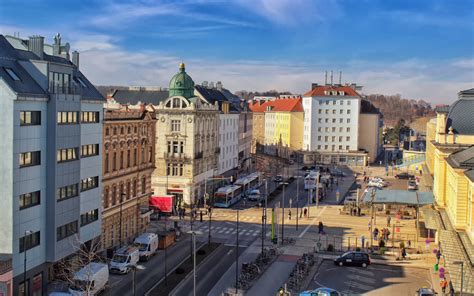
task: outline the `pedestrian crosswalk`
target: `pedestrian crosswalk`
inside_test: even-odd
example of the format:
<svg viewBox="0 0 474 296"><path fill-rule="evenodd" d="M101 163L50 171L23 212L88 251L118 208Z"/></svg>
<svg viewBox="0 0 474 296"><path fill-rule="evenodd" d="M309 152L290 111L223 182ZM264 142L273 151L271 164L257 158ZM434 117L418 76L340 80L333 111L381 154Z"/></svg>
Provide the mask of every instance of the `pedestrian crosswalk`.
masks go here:
<svg viewBox="0 0 474 296"><path fill-rule="evenodd" d="M211 231L213 235L222 236L231 236L236 235L237 231L237 230L235 226L211 226ZM259 235L261 233L261 229L241 228L239 230L239 236L251 236L255 237ZM201 230L200 231L204 232L208 232L210 230L209 229L208 225L203 225L197 229Z"/></svg>

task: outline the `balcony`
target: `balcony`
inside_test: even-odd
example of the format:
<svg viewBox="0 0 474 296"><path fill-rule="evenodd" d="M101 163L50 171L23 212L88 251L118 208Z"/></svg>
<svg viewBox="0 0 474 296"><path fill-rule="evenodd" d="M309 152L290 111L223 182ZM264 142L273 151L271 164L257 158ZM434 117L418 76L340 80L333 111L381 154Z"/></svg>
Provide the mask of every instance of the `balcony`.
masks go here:
<svg viewBox="0 0 474 296"><path fill-rule="evenodd" d="M185 160L187 158L185 153L178 153L168 152L164 152L164 157L165 159L174 160Z"/></svg>
<svg viewBox="0 0 474 296"><path fill-rule="evenodd" d="M49 85L49 89L47 90L51 93L56 94L76 94L81 95L82 93L82 88L79 87L70 83L62 83L64 84L51 82Z"/></svg>

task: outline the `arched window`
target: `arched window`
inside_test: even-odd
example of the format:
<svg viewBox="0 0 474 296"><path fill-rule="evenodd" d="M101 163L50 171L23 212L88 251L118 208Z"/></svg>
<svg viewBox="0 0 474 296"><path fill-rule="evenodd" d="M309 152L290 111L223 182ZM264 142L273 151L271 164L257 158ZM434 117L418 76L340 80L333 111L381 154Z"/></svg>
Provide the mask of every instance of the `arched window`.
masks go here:
<svg viewBox="0 0 474 296"><path fill-rule="evenodd" d="M173 98L173 108L181 108L181 99L179 98Z"/></svg>
<svg viewBox="0 0 474 296"><path fill-rule="evenodd" d="M142 179L141 189L141 193L144 194L145 194L146 190L146 179L145 175Z"/></svg>

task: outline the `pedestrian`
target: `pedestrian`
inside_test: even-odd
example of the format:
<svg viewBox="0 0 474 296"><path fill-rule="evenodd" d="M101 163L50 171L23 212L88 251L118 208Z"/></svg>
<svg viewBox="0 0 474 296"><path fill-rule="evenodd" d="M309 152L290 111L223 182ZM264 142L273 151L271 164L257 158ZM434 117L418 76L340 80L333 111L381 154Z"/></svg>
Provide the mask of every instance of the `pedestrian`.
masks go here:
<svg viewBox="0 0 474 296"><path fill-rule="evenodd" d="M210 218L211 216L212 209L210 205L208 208L208 214Z"/></svg>
<svg viewBox="0 0 474 296"><path fill-rule="evenodd" d="M406 249L404 248L402 248L402 253L401 253L403 261L404 260L406 259L407 252L406 254Z"/></svg>
<svg viewBox="0 0 474 296"><path fill-rule="evenodd" d="M182 212L182 210L181 206L178 210L179 221L180 219L181 221L183 216Z"/></svg>
<svg viewBox="0 0 474 296"><path fill-rule="evenodd" d="M420 168L420 176L422 176L422 170Z"/></svg>
<svg viewBox="0 0 474 296"><path fill-rule="evenodd" d="M357 209L357 215L360 216L361 214L361 209L359 206Z"/></svg>
<svg viewBox="0 0 474 296"><path fill-rule="evenodd" d="M353 210L351 206L350 210L350 214L352 217L353 213Z"/></svg>
<svg viewBox="0 0 474 296"><path fill-rule="evenodd" d="M354 213L353 215L356 216L357 214L357 209L355 208L353 209Z"/></svg>
<svg viewBox="0 0 474 296"><path fill-rule="evenodd" d="M378 241L376 240L378 240L378 236L379 232L378 228L375 228L373 231L374 240Z"/></svg>
<svg viewBox="0 0 474 296"><path fill-rule="evenodd" d="M361 237L361 245L363 249L365 245L365 237L363 234Z"/></svg>
<svg viewBox="0 0 474 296"><path fill-rule="evenodd" d="M389 214L387 217L387 227L390 227L391 220L391 216Z"/></svg>
<svg viewBox="0 0 474 296"><path fill-rule="evenodd" d="M183 206L182 211L182 217L184 220L185 216L186 210Z"/></svg>
<svg viewBox="0 0 474 296"><path fill-rule="evenodd" d="M450 296L454 296L455 294L455 292L452 281L450 279L449 286L449 292Z"/></svg>
<svg viewBox="0 0 474 296"><path fill-rule="evenodd" d="M324 227L322 222L320 221L318 226L319 232L319 234L324 234Z"/></svg>
<svg viewBox="0 0 474 296"><path fill-rule="evenodd" d="M292 214L290 209L288 213L289 220L291 220L291 214Z"/></svg>
<svg viewBox="0 0 474 296"><path fill-rule="evenodd" d="M200 222L203 222L203 213L201 209L200 214Z"/></svg>
<svg viewBox="0 0 474 296"><path fill-rule="evenodd" d="M368 231L371 231L371 221L369 221L368 224Z"/></svg>
<svg viewBox="0 0 474 296"><path fill-rule="evenodd" d="M438 265L441 257L441 253L439 249L438 249L436 253L437 263Z"/></svg>
<svg viewBox="0 0 474 296"><path fill-rule="evenodd" d="M411 240L408 240L408 247L411 248Z"/></svg>
<svg viewBox="0 0 474 296"><path fill-rule="evenodd" d="M307 208L305 208L304 211L304 216L306 219L307 215Z"/></svg>
<svg viewBox="0 0 474 296"><path fill-rule="evenodd" d="M442 290L443 295L445 294L447 286L448 285L446 279L442 279L440 283L440 286Z"/></svg>

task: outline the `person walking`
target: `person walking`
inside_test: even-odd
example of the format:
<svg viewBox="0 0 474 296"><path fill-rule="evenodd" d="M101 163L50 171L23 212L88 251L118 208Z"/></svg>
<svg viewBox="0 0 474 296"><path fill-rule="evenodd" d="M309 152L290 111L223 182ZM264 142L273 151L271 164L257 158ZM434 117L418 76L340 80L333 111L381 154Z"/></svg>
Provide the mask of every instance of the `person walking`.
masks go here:
<svg viewBox="0 0 474 296"><path fill-rule="evenodd" d="M365 244L365 237L363 234L361 237L361 242L362 250L364 248Z"/></svg>
<svg viewBox="0 0 474 296"><path fill-rule="evenodd" d="M390 227L391 220L391 216L389 214L387 217L387 227Z"/></svg>
<svg viewBox="0 0 474 296"><path fill-rule="evenodd" d="M291 220L291 214L292 216L291 210L289 210L288 215L288 219Z"/></svg>
<svg viewBox="0 0 474 296"><path fill-rule="evenodd" d="M453 284L451 280L449 282L449 292L450 296L454 296L455 294L455 292Z"/></svg>
<svg viewBox="0 0 474 296"><path fill-rule="evenodd" d="M378 228L375 228L373 231L374 240L378 241L376 240L378 240L378 236L379 232Z"/></svg>
<svg viewBox="0 0 474 296"><path fill-rule="evenodd" d="M402 259L405 260L406 258L407 252L406 254L406 250L404 247L402 250L401 256L402 254Z"/></svg>
<svg viewBox="0 0 474 296"><path fill-rule="evenodd" d="M203 213L201 209L200 214L200 222L203 222Z"/></svg>
<svg viewBox="0 0 474 296"><path fill-rule="evenodd" d="M443 278L440 282L440 286L442 290L443 295L445 294L448 283L447 283L446 279Z"/></svg>
<svg viewBox="0 0 474 296"><path fill-rule="evenodd" d="M438 264L439 264L441 256L442 255L439 249L438 249L436 253L437 263Z"/></svg>
<svg viewBox="0 0 474 296"><path fill-rule="evenodd" d="M318 226L319 234L324 234L324 227L322 222L320 221Z"/></svg>
<svg viewBox="0 0 474 296"><path fill-rule="evenodd" d="M305 208L304 211L304 216L306 219L307 215L307 208Z"/></svg>

